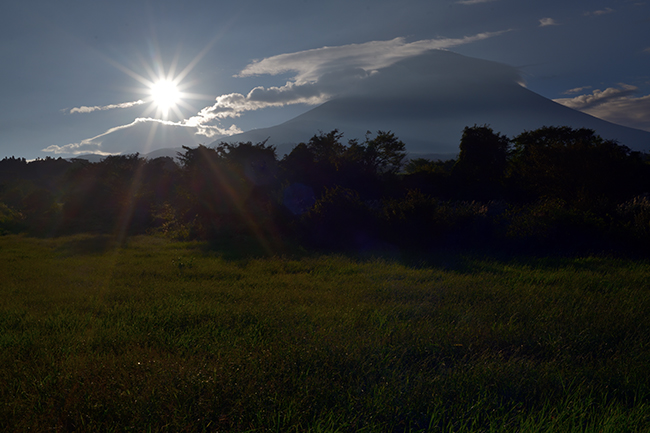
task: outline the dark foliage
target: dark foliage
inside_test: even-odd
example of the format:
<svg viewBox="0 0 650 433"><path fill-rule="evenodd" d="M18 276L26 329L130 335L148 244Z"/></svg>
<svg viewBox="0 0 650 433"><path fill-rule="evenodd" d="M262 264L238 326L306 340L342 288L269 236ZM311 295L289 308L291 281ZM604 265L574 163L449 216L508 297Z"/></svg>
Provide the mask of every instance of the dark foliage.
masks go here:
<svg viewBox="0 0 650 433"><path fill-rule="evenodd" d="M460 144L460 154L452 173L456 181L456 186L460 195L466 198L485 200L501 198L504 193L503 188L508 162L508 154L510 141L506 136L496 133L488 126L478 126L464 128Z"/></svg>
<svg viewBox="0 0 650 433"><path fill-rule="evenodd" d="M564 127L547 127L525 132L511 139L495 132L487 125L464 128L458 160L438 161L416 158L405 162L405 145L391 132L368 133L363 142L353 140L343 143L343 134L336 130L318 133L279 160L274 147L265 143L221 143L215 147L184 148L177 159L161 158L147 161L136 154L105 157L100 163L47 158L30 162L13 157L0 160L0 229L2 233L25 231L41 235L86 231L112 233L120 236L151 231L179 238L198 238L243 245L252 240L266 251L277 251L283 244L297 242L316 247L354 249L471 246L573 250L607 248L641 251L650 239L650 206L644 193L650 191L650 158L615 142L603 139L590 130Z"/></svg>
<svg viewBox="0 0 650 433"><path fill-rule="evenodd" d="M406 155L405 146L393 133L381 131L372 139L369 132L363 143L351 139L346 146L340 142L344 135L335 130L326 134L322 133L313 136L308 143L300 143L280 162L285 178L291 183L300 183L310 186L320 196L328 188L339 186L357 191L365 197L380 198L388 185L395 183L396 176Z"/></svg>
<svg viewBox="0 0 650 433"><path fill-rule="evenodd" d="M176 207L181 216L182 223L191 226L189 232L201 237L210 239L237 236L252 236L265 245L275 243L279 232L277 221L281 212L277 198L279 186L278 165L274 147L264 143L253 144L248 142L235 144L222 143L215 149L200 146L194 149L184 147L185 153L179 154L182 168L182 180Z"/></svg>
<svg viewBox="0 0 650 433"><path fill-rule="evenodd" d="M528 199L549 198L558 198L580 209L585 210L612 205L628 200L648 190L648 165L643 162L641 155L611 140L604 140L589 129L573 129L566 127L546 127L533 131L527 131L514 138L514 151L510 165L512 185L516 185L523 197Z"/></svg>
<svg viewBox="0 0 650 433"><path fill-rule="evenodd" d="M603 216L591 211L581 211L558 198L543 198L533 203L511 207L506 214L508 221L506 237L514 242L518 247L530 250L552 250L570 252L597 249L606 246L607 238L608 222Z"/></svg>
<svg viewBox="0 0 650 433"><path fill-rule="evenodd" d="M68 174L62 199L63 203L63 211L64 231L83 230L106 232L113 232L119 236L124 236L127 232L142 231L151 223L151 204L147 197L148 179L145 178L148 162L137 154L105 157L100 163L92 164L79 162Z"/></svg>
<svg viewBox="0 0 650 433"><path fill-rule="evenodd" d="M423 158L417 158L408 161L405 165L401 177L400 175L401 187L404 191L413 190L418 190L427 195L443 198L451 198L456 193L451 175L453 169L457 161L453 159L445 161L439 160L433 161Z"/></svg>
<svg viewBox="0 0 650 433"><path fill-rule="evenodd" d="M424 249L445 246L453 246L484 242L490 233L490 226L486 224L487 206L477 202L457 201L445 201L424 194L417 190L410 190L404 198L387 200L383 203L382 214L383 231L391 244L402 247Z"/></svg>
<svg viewBox="0 0 650 433"><path fill-rule="evenodd" d="M359 249L373 248L377 243L376 216L369 206L363 202L357 192L347 188L337 186L326 190L322 197L316 201L312 208L301 217L302 238L312 246L328 248Z"/></svg>

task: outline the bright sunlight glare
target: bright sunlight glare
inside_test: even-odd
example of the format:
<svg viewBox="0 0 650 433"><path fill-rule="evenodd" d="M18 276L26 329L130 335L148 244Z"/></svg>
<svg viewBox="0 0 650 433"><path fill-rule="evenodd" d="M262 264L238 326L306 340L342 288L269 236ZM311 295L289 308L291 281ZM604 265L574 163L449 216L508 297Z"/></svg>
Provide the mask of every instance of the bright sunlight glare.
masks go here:
<svg viewBox="0 0 650 433"><path fill-rule="evenodd" d="M179 103L180 97L180 93L175 83L168 80L161 80L154 83L151 87L151 95L154 102L161 111L165 113L171 108L175 107Z"/></svg>

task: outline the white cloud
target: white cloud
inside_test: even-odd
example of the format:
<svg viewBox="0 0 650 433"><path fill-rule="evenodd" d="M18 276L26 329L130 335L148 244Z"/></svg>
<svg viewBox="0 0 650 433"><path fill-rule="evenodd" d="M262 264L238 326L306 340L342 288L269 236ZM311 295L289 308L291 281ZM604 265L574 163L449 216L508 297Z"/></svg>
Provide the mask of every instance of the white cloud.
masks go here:
<svg viewBox="0 0 650 433"><path fill-rule="evenodd" d="M624 97L627 97L637 93L638 89L637 87L621 83L619 88L608 88L603 91L599 89L594 90L591 94L586 94L570 98L556 99L555 101L572 108L583 110L592 108L599 105Z"/></svg>
<svg viewBox="0 0 650 433"><path fill-rule="evenodd" d="M180 142L178 137L189 137L199 134L201 130L204 135L210 137L216 135L231 135L242 132L233 125L228 130L217 126L193 125L186 121L176 122L151 118L136 118L133 122L108 129L103 133L76 143L71 143L63 146L53 145L41 150L45 152L50 152L56 154L71 154L76 155L88 153L94 153L102 155L118 154L127 151L132 152L138 150L124 148L124 140L119 138L121 133L132 130L134 136L130 137L134 142L141 143L140 151L147 151L154 140L156 130L158 126L166 127L165 131L174 137L171 142Z"/></svg>
<svg viewBox="0 0 650 433"><path fill-rule="evenodd" d="M276 75L289 72L296 73L291 81L280 87L256 87L246 95L236 93L218 96L214 105L205 108L187 121L191 124L200 126L216 119L239 117L243 112L292 104L305 104L314 105L322 103L334 96L346 91L363 79L380 69L387 67L401 60L419 55L429 50L449 48L482 40L496 36L506 31L479 34L456 39L448 38L422 40L408 43L401 37L386 41L373 41L365 43L322 48L277 55L253 62L244 68L237 76L244 77L263 75Z"/></svg>
<svg viewBox="0 0 650 433"><path fill-rule="evenodd" d="M640 96L635 96L639 90L637 87L621 83L619 88L608 88L604 90L596 89L590 94L581 95L571 98L565 98L555 99L554 101L571 108L579 110L599 118L615 123L631 127L650 131L650 95Z"/></svg>
<svg viewBox="0 0 650 433"><path fill-rule="evenodd" d="M202 109L199 113L188 120L188 124L199 125L218 119L239 117L243 112L256 110L268 107L278 107L293 104L301 104L316 105L324 102L332 96L341 93L355 84L360 80L368 76L367 72L362 69L349 69L336 72L326 73L314 82L305 82L299 85L291 81L280 87L272 87L266 88L259 86L254 88L246 95L235 93L223 95L216 98L216 103L209 107Z"/></svg>
<svg viewBox="0 0 650 433"><path fill-rule="evenodd" d="M560 25L552 18L543 18L539 20L540 23L540 27L553 26Z"/></svg>
<svg viewBox="0 0 650 433"><path fill-rule="evenodd" d="M609 14L615 12L615 10L611 8L607 7L605 9L588 12L585 13L585 16L596 16Z"/></svg>
<svg viewBox="0 0 650 433"><path fill-rule="evenodd" d="M584 87L579 87L567 90L568 91L566 91L562 93L566 95L578 93L591 88L593 86L582 86Z"/></svg>
<svg viewBox="0 0 650 433"><path fill-rule="evenodd" d="M120 130L128 128L138 123L140 119L136 119L131 124L123 125L111 128L105 132L92 138L85 139L78 143L71 143L63 146L53 145L43 149L44 152L51 152L57 154L79 154L91 152L108 155L111 153L105 153L100 151L101 143L101 138L107 135Z"/></svg>
<svg viewBox="0 0 650 433"><path fill-rule="evenodd" d="M429 50L438 49L445 49L486 39L505 33L505 31L498 32L488 32L462 38L446 38L423 40L407 43L402 36L388 41L374 41L361 44L353 44L334 47L326 47L298 52L278 55L251 63L238 75L242 77L266 74L275 75L288 72L296 72L294 79L297 84L316 81L326 74L352 68L358 68L371 72L391 65L403 59L419 55Z"/></svg>
<svg viewBox="0 0 650 433"><path fill-rule="evenodd" d="M138 105L144 104L144 101L140 100L135 101L116 104L112 104L103 106L91 106L93 107L86 106L76 107L69 110L69 114L78 113L89 113L95 111L102 111L121 108L129 108Z"/></svg>

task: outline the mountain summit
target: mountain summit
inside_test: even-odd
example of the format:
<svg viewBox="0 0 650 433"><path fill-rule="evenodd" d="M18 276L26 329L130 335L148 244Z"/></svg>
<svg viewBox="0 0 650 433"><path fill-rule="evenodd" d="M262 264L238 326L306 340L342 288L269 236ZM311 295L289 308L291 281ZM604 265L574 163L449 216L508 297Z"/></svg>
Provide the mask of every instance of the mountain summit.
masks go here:
<svg viewBox="0 0 650 433"><path fill-rule="evenodd" d="M315 133L337 129L345 134L345 138L363 138L367 131L374 133L378 130L391 131L406 144L408 152L415 155L457 155L459 141L465 126L488 124L497 132L511 136L545 126L566 126L592 129L604 138L613 139L635 150L650 151L650 132L634 129L611 123L561 105L525 88L518 69L503 64L468 57L446 51L432 50L423 55L401 61L371 74L356 86L305 113L277 126L252 130L218 140L211 145L224 141L231 143L245 141L259 142L269 138L268 143L276 146L280 155L289 152L296 143L308 141Z"/></svg>

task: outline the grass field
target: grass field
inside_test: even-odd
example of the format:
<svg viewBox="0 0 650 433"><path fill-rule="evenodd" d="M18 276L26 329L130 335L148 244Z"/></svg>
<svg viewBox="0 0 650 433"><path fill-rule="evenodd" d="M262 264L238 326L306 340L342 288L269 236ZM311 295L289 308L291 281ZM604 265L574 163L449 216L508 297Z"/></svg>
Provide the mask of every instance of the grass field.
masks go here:
<svg viewBox="0 0 650 433"><path fill-rule="evenodd" d="M607 258L486 258L479 255L439 252L423 258L381 258L303 253L282 257L243 257L200 243L177 243L154 237L137 237L118 247L109 237L84 235L49 240L11 235L0 237L0 431L94 431L419 432L611 432L650 431L650 261Z"/></svg>

